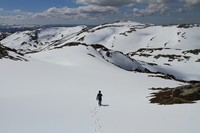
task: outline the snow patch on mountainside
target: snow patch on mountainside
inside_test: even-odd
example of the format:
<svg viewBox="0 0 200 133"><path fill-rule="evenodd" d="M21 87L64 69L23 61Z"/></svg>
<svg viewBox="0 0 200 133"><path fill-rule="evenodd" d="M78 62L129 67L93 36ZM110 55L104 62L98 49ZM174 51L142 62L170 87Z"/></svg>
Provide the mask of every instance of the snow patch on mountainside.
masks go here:
<svg viewBox="0 0 200 133"><path fill-rule="evenodd" d="M145 70L144 66L143 68L142 65L135 60L133 59L131 59L123 54L123 53L116 51L107 51L101 50L98 52L100 52L104 59L113 64L125 70L132 71L136 70L139 71L144 72Z"/></svg>
<svg viewBox="0 0 200 133"><path fill-rule="evenodd" d="M84 32L77 37L67 40L72 42L77 41L88 44L101 44L107 47L108 48L125 53L136 51L141 48L159 48L161 47L178 49L186 50L198 48L200 39L200 35L198 33L200 32L200 28L198 27L186 28L179 28L176 26L165 27L161 26L143 25L131 25L133 26L122 25L120 26L110 25L96 27L86 32Z"/></svg>

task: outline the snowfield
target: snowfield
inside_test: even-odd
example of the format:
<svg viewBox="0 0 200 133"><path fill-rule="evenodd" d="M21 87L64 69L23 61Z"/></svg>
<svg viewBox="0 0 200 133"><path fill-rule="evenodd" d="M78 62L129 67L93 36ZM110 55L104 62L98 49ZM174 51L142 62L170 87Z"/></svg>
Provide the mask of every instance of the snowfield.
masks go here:
<svg viewBox="0 0 200 133"><path fill-rule="evenodd" d="M37 38L30 40L30 34L36 31L26 31L12 34L1 41L0 54L0 81L1 85L0 92L0 133L131 133L135 132L140 133L167 133L171 132L176 133L198 133L200 117L198 117L199 111L199 100L194 104L178 104L167 106L154 104L150 104L149 97L153 91L149 88L156 87L175 87L187 84L181 81L200 81L200 63L196 62L200 57L198 52L194 54L194 50L200 48L199 41L199 27L185 28L177 28L177 26L167 27L147 25L128 21L102 25L89 29L85 29L85 26L68 28L46 29L37 32ZM103 95L103 104L108 106L98 107L96 99L96 95L100 89ZM155 73L173 75L176 79L166 79L158 77L151 77ZM21 59L22 57L29 61L13 61L8 55ZM13 48L18 52L7 50L5 47ZM24 42L32 45L20 45ZM147 70L152 72L147 74ZM19 55L20 52L25 55ZM187 58L184 56L191 56Z"/></svg>

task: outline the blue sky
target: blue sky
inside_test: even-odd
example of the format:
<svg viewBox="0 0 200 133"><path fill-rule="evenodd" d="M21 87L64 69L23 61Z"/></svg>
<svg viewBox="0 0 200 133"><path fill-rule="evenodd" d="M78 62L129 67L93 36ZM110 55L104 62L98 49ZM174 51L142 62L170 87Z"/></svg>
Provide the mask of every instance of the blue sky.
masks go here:
<svg viewBox="0 0 200 133"><path fill-rule="evenodd" d="M131 20L143 23L163 24L186 23L200 23L200 0L0 0L0 24L56 24L98 24L111 22L119 20Z"/></svg>

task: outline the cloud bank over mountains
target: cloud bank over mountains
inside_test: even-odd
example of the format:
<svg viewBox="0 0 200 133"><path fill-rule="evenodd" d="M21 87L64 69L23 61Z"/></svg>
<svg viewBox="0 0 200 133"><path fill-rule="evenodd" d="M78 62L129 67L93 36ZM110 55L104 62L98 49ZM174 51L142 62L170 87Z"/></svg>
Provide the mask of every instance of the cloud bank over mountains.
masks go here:
<svg viewBox="0 0 200 133"><path fill-rule="evenodd" d="M147 4L156 4L154 3L160 4L164 4L177 3L177 2L181 3L185 6L190 7L192 7L200 5L200 0L122 0L124 1L118 0L108 0L110 1L106 0L76 0L76 2L80 4L80 3L83 4L87 4L103 6L120 6L131 5L144 3Z"/></svg>
<svg viewBox="0 0 200 133"><path fill-rule="evenodd" d="M188 12L196 14L200 9L200 0L150 0L152 1L146 0L91 0L74 0L74 7L68 7L67 3L61 7L50 7L42 11L34 12L27 12L20 9L9 11L0 6L0 21L6 23L17 22L38 23L49 23L47 22L56 23L69 21L71 22L75 21L80 20L79 22L85 20L84 22L97 20L99 19L107 21L113 21L113 19L117 20L126 19L136 19L140 17L146 17L160 15L163 17L173 15L177 20L179 19L183 19L184 15L180 18L180 14L185 14ZM196 21L200 22L200 19L196 20Z"/></svg>
<svg viewBox="0 0 200 133"><path fill-rule="evenodd" d="M33 17L46 17L51 18L49 17L62 18L72 18L70 17L77 18L82 17L91 18L100 17L98 16L103 17L103 15L109 15L117 12L117 8L108 6L102 6L104 7L99 6L95 6L90 5L86 6L82 6L77 8L70 8L66 7L60 8L53 7L43 12L39 13L33 14Z"/></svg>

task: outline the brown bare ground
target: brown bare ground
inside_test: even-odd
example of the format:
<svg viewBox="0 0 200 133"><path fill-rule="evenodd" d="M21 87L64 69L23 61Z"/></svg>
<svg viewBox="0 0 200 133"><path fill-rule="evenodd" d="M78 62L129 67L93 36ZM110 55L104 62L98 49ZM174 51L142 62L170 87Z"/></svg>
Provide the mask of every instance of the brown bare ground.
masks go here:
<svg viewBox="0 0 200 133"><path fill-rule="evenodd" d="M151 90L157 91L152 93L151 92L151 96L150 103L156 103L160 105L165 105L180 104L191 103L195 103L195 101L200 100L200 83L195 83L197 84L193 84L181 86L174 88L151 88Z"/></svg>

